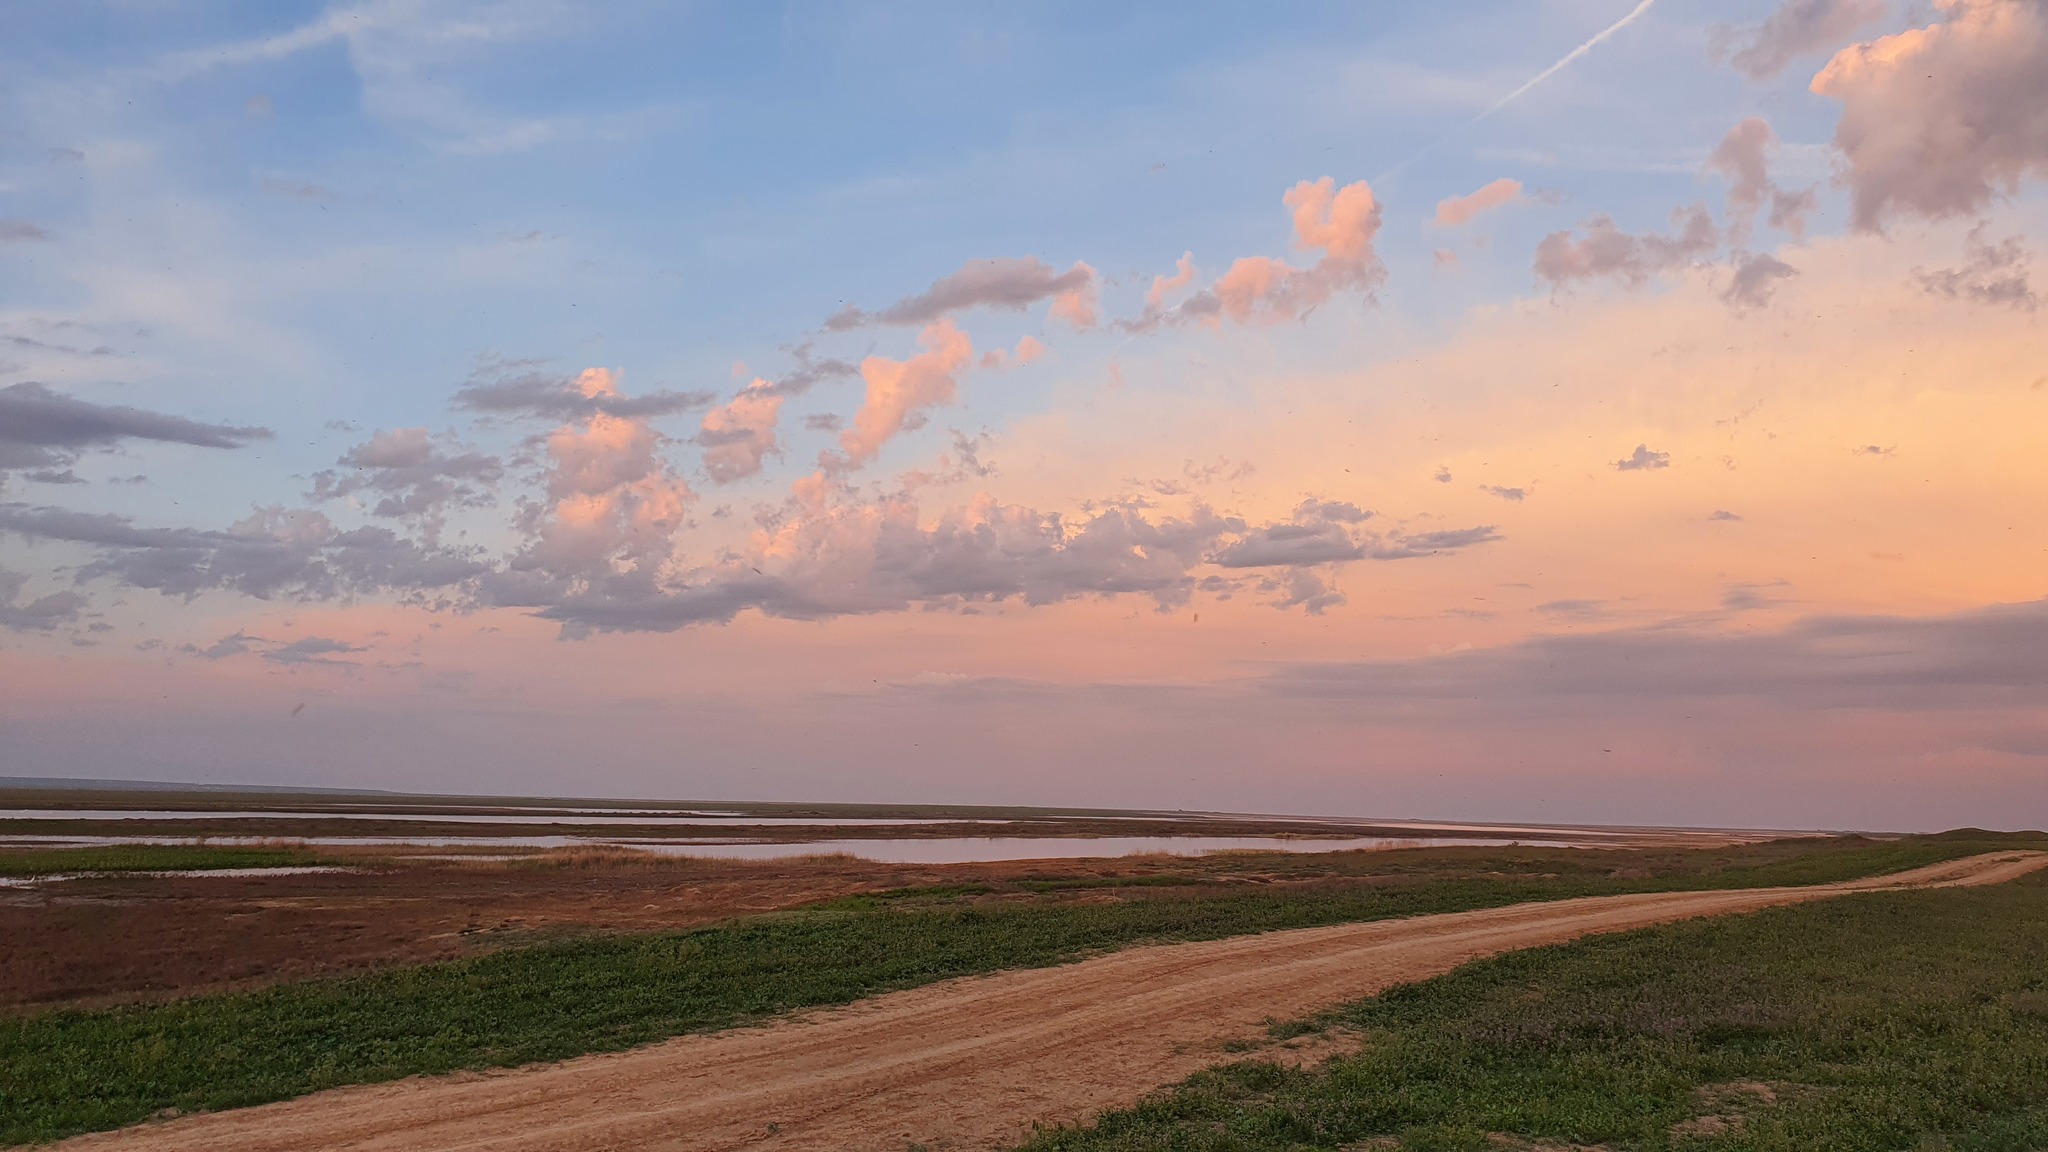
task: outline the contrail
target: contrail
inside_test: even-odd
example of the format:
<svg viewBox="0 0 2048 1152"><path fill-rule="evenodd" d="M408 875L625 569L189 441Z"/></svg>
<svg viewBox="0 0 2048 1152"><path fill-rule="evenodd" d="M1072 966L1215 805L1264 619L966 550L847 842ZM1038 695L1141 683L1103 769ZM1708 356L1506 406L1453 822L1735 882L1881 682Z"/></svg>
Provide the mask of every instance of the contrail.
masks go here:
<svg viewBox="0 0 2048 1152"><path fill-rule="evenodd" d="M1644 15L1657 0L1640 0L1636 7L1614 23L1578 46L1552 65L1462 125L1420 149L1397 164L1370 179L1375 184L1396 174L1460 133L1486 119L1576 61L1620 30Z"/></svg>
<svg viewBox="0 0 2048 1152"><path fill-rule="evenodd" d="M1475 124L1493 114L1585 55L1592 49L1643 15L1652 7L1656 0L1640 0L1636 7L1616 22L1578 46L1558 61L1475 117L1471 123Z"/></svg>

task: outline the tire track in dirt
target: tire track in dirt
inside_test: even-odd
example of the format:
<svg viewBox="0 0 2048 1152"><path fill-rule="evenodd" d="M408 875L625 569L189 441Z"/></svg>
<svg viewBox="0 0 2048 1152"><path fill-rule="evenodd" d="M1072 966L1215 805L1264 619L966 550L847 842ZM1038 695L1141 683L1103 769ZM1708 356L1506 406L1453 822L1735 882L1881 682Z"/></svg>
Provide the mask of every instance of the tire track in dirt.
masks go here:
<svg viewBox="0 0 2048 1152"><path fill-rule="evenodd" d="M952 980L751 1028L677 1038L636 1050L500 1072L435 1077L338 1089L291 1101L78 1137L54 1146L66 1152L148 1149L154 1152L416 1152L595 1152L615 1149L900 1152L911 1143L950 1149L1008 1147L1027 1137L1033 1124L1080 1121L1210 1065L1241 1058L1223 1045L1261 1036L1266 1020L1297 1018L1491 954L1694 917L1742 912L1856 892L2000 883L2048 865L2048 853L1999 852L1878 878L1810 887L1622 895L1524 904L1487 910L1276 932L1205 942L1135 948L1069 965Z"/></svg>

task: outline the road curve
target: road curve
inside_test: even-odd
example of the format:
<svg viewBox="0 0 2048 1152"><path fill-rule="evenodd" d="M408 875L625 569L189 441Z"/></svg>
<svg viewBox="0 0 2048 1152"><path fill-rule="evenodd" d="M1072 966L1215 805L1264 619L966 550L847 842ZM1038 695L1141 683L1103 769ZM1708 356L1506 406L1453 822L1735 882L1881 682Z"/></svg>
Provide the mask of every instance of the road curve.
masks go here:
<svg viewBox="0 0 2048 1152"><path fill-rule="evenodd" d="M1081 1120L1228 1058L1223 1043L1261 1036L1266 1020L1296 1018L1495 953L1688 918L1749 911L1853 892L1995 884L2048 865L2048 853L1998 852L1883 877L1820 886L1594 897L1132 949L1074 964L953 980L752 1028L686 1036L635 1050L500 1072L435 1077L341 1089L249 1109L191 1116L62 1141L63 1152L340 1152L590 1152L625 1149L703 1152L737 1149L901 1152L911 1142L952 1149L1009 1147L1029 1135L1032 1124Z"/></svg>

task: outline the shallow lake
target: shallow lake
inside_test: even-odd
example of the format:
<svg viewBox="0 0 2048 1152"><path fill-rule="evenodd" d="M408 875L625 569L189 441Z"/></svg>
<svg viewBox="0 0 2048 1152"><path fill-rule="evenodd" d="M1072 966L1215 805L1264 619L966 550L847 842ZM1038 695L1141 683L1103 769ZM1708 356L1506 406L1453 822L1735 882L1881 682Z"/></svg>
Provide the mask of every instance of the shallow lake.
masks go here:
<svg viewBox="0 0 2048 1152"><path fill-rule="evenodd" d="M1451 846L1493 846L1590 847L1588 841L1543 837L1512 840L1447 837L1381 837L1329 838L1192 836L1122 837L956 837L913 839L842 839L776 843L744 840L682 839L660 841L599 837L551 836L475 837L205 837L202 842L220 847L285 842L315 846L540 849L575 847L620 847L666 855L755 860L843 854L882 863L935 864L1051 859L1110 858L1135 854L1199 855L1227 851L1321 852ZM197 844L203 838L148 836L9 836L0 836L0 843L55 847L125 844Z"/></svg>

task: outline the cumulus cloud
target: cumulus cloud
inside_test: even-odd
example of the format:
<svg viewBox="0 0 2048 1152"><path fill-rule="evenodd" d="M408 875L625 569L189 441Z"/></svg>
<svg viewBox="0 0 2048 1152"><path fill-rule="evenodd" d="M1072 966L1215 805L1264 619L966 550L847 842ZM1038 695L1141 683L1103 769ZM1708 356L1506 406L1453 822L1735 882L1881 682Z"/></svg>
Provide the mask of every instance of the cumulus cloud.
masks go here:
<svg viewBox="0 0 2048 1152"><path fill-rule="evenodd" d="M60 626L76 622L86 605L84 597L73 591L60 591L25 601L21 597L29 579L24 574L0 568L0 627L17 632L49 632Z"/></svg>
<svg viewBox="0 0 2048 1152"><path fill-rule="evenodd" d="M1301 319L1340 292L1357 292L1370 300L1387 277L1374 245L1383 211L1365 180L1337 188L1332 177L1300 182L1283 195L1283 204L1291 211L1296 250L1322 253L1315 265L1300 269L1282 260L1261 256L1239 258L1212 284L1170 309L1164 307L1165 298L1193 282L1196 273L1191 252L1182 256L1172 277L1154 277L1142 314L1115 325L1126 332L1142 333L1193 322L1217 327L1226 319L1239 323L1274 323Z"/></svg>
<svg viewBox="0 0 2048 1152"><path fill-rule="evenodd" d="M1118 321L1115 326L1126 332L1135 333L1152 332L1169 323L1177 323L1191 317L1180 308L1168 309L1165 304L1166 300L1188 288L1195 280L1198 274L1191 252L1185 252L1176 263L1173 275L1154 275L1147 291L1143 310L1138 318ZM1209 308L1210 304L1206 301L1198 307Z"/></svg>
<svg viewBox="0 0 2048 1152"><path fill-rule="evenodd" d="M1382 535L1362 527L1374 514L1349 503L1308 500L1298 506L1289 520L1243 529L1208 557L1210 562L1226 569L1285 566L1300 567L1368 559L1395 560L1442 554L1500 538L1492 525L1411 534L1396 529Z"/></svg>
<svg viewBox="0 0 2048 1152"><path fill-rule="evenodd" d="M1756 215L1767 203L1770 208L1768 223L1797 237L1804 235L1806 217L1815 209L1815 192L1811 188L1794 193L1779 187L1769 177L1769 160L1778 143L1774 132L1763 118L1749 117L1735 125L1711 153L1706 166L1722 174L1730 183L1727 199L1729 242L1739 247L1746 243L1753 229Z"/></svg>
<svg viewBox="0 0 2048 1152"><path fill-rule="evenodd" d="M129 586L187 598L212 590L229 591L259 599L329 600L385 592L418 601L434 590L455 590L487 570L473 551L428 548L378 526L343 530L318 511L263 508L225 530L141 527L126 517L15 503L0 503L0 532L28 540L73 544L90 550L96 557L76 569L79 581L107 578Z"/></svg>
<svg viewBox="0 0 2048 1152"><path fill-rule="evenodd" d="M1517 180L1500 177L1468 195L1447 198L1436 204L1434 220L1437 225L1445 227L1462 226L1487 211L1518 202L1522 199L1523 187Z"/></svg>
<svg viewBox="0 0 2048 1152"><path fill-rule="evenodd" d="M1984 225L1980 223L1968 236L1965 262L1958 267L1930 270L1914 269L1914 281L1928 294L1971 303L1996 305L2032 310L2040 303L2029 281L2029 254L2018 236L2009 237L1997 244L1991 244L1983 238Z"/></svg>
<svg viewBox="0 0 2048 1152"><path fill-rule="evenodd" d="M1346 524L1313 516L1250 530L1208 558L1224 569L1279 566L1308 566L1363 559L1367 556L1372 540L1365 533L1354 533Z"/></svg>
<svg viewBox="0 0 2048 1152"><path fill-rule="evenodd" d="M677 570L659 585L578 589L542 606L537 615L562 622L568 636L598 631L669 631L701 623L722 623L749 609L775 616L807 619L902 610L914 606L956 608L1010 600L1038 606L1086 597L1145 596L1165 610L1184 604L1202 588L1226 596L1239 578L1202 573L1204 567L1272 570L1257 586L1276 595L1274 605L1321 612L1344 600L1313 567L1360 559L1404 559L1448 552L1497 538L1490 527L1417 534L1372 534L1359 528L1372 514L1345 502L1307 500L1284 522L1253 526L1197 503L1184 515L1161 515L1136 502L1111 502L1074 517L1001 502L986 493L931 515L920 507L910 487L878 499L863 499L827 473L799 480L787 505L767 517L744 553L707 568Z"/></svg>
<svg viewBox="0 0 2048 1152"><path fill-rule="evenodd" d="M378 527L343 529L316 510L264 507L226 530L141 527L126 517L0 502L0 535L79 548L91 557L74 569L79 583L101 580L188 598L217 589L262 599L339 600L380 594L435 607L489 606L530 609L575 636L606 630L668 630L729 620L744 610L804 619L1010 601L1038 606L1083 597L1144 596L1169 609L1204 589L1223 597L1250 582L1277 606L1319 613L1345 602L1331 582L1337 566L1354 560L1401 560L1449 553L1499 538L1491 526L1432 531L1372 530L1373 513L1346 501L1307 499L1286 520L1252 525L1198 503L1181 515L1159 513L1142 501L1111 501L1069 516L1001 502L986 493L927 515L914 493L935 478L912 474L894 494L865 494L824 471L800 480L783 506L763 509L750 542L707 559L685 556L676 540L694 496L661 458L659 436L641 422L600 413L548 436L546 500L522 504L523 547L495 562L476 549L438 549ZM72 591L21 603L22 579L0 579L0 626L45 631L75 620L85 601ZM190 653L216 659L252 651L286 664L319 661L354 650L315 636L286 644L239 632ZM944 481L988 475L977 441L956 433Z"/></svg>
<svg viewBox="0 0 2048 1152"><path fill-rule="evenodd" d="M1878 231L1899 214L1940 218L1979 213L2001 192L2015 192L2023 178L2048 171L2048 12L2038 0L1940 0L1938 22L1843 49L1812 79L1811 91L1843 103L1833 142L1845 164L1840 180L1851 192L1853 226L1862 231Z"/></svg>
<svg viewBox="0 0 2048 1152"><path fill-rule="evenodd" d="M504 469L498 458L477 451L449 438L435 439L425 427L377 431L370 439L349 449L337 461L348 473L327 470L315 474L310 499L322 501L367 494L377 497L371 509L376 516L410 521L420 526L429 544L436 543L449 509L487 506L493 499Z"/></svg>
<svg viewBox="0 0 2048 1152"><path fill-rule="evenodd" d="M1740 27L1719 26L1710 35L1710 52L1755 82L1776 77L1797 58L1833 49L1863 28L1886 17L1888 7L1886 0L1787 0L1760 24Z"/></svg>
<svg viewBox="0 0 2048 1152"><path fill-rule="evenodd" d="M529 506L524 520L531 542L511 566L517 571L557 582L608 582L624 580L640 587L658 579L674 548L674 538L696 496L661 453L663 438L646 421L598 411L582 424L559 427L547 436L546 504Z"/></svg>
<svg viewBox="0 0 2048 1152"><path fill-rule="evenodd" d="M1651 450L1644 444L1639 444L1631 455L1615 462L1614 467L1621 471L1652 470L1666 468L1670 463L1670 453Z"/></svg>
<svg viewBox="0 0 2048 1152"><path fill-rule="evenodd" d="M850 361L833 357L817 359L811 342L804 342L791 350L797 365L770 385L776 394L784 396L796 396L807 392L816 385L829 380L854 378L859 374L859 367Z"/></svg>
<svg viewBox="0 0 2048 1152"><path fill-rule="evenodd" d="M854 426L842 432L839 453L821 453L820 466L834 472L857 468L872 460L889 439L920 422L925 410L951 403L957 391L957 373L971 362L973 350L969 337L947 316L925 327L919 338L924 351L903 361L868 356L859 367L866 386L864 401L854 417Z"/></svg>
<svg viewBox="0 0 2048 1152"><path fill-rule="evenodd" d="M1316 264L1304 270L1265 256L1238 258L1214 284L1176 309L1181 315L1215 325L1224 317L1238 323L1274 323L1300 319L1341 291L1355 291L1370 298L1385 279L1386 271L1373 246L1382 220L1382 209L1368 184L1361 180L1338 189L1331 177L1300 182L1283 195L1283 204L1292 211L1296 249L1323 253Z"/></svg>
<svg viewBox="0 0 2048 1152"><path fill-rule="evenodd" d="M1193 261L1192 252L1185 252L1175 264L1175 272L1171 275L1154 275L1144 302L1147 313L1161 310L1167 297L1186 288L1193 282L1197 271Z"/></svg>
<svg viewBox="0 0 2048 1152"><path fill-rule="evenodd" d="M1803 236L1807 217L1815 208L1815 189L1787 190L1770 179L1770 161L1778 142L1767 121L1752 116L1734 125L1709 155L1706 166L1728 180L1726 230L1719 229L1705 206L1697 204L1673 211L1670 234L1633 234L1622 231L1612 218L1601 213L1582 222L1583 236L1568 230L1548 234L1538 245L1533 266L1537 278L1558 291L1576 283L1606 279L1638 288L1656 276L1702 263L1721 250L1724 241L1734 249L1729 284L1720 295L1732 308L1747 310L1768 304L1777 282L1797 274L1797 269L1773 255L1743 251L1754 231L1758 214L1768 207L1768 224L1797 238Z"/></svg>
<svg viewBox="0 0 2048 1152"><path fill-rule="evenodd" d="M850 305L826 321L825 329L837 333L871 324L921 326L978 306L1019 312L1047 298L1053 301L1050 315L1067 321L1080 330L1095 325L1097 279L1094 269L1080 261L1062 273L1035 257L972 259L958 271L934 282L926 291L900 300L879 312L869 313Z"/></svg>
<svg viewBox="0 0 2048 1152"><path fill-rule="evenodd" d="M1021 337L1013 350L998 348L992 349L983 355L979 365L986 370L1000 370L1013 366L1021 367L1030 364L1043 356L1047 349L1045 343L1032 336L1026 335Z"/></svg>
<svg viewBox="0 0 2048 1152"><path fill-rule="evenodd" d="M1762 307L1768 304L1778 281L1800 274L1796 268L1768 254L1759 253L1738 257L1728 286L1721 294L1722 300L1739 309Z"/></svg>
<svg viewBox="0 0 2048 1152"><path fill-rule="evenodd" d="M203 423L176 416L120 405L99 405L60 393L31 381L0 388L0 472L16 469L60 469L74 462L87 449L111 447L124 440L141 440L215 448L236 448L273 435L261 427Z"/></svg>
<svg viewBox="0 0 2048 1152"><path fill-rule="evenodd" d="M778 451L776 431L784 395L768 380L757 378L726 404L711 411L704 417L698 439L704 447L703 466L714 483L726 484L760 473L765 457Z"/></svg>
<svg viewBox="0 0 2048 1152"><path fill-rule="evenodd" d="M1077 262L1074 269L1088 273L1083 282L1074 287L1063 290L1054 295L1047 314L1052 318L1064 320L1078 332L1094 328L1098 322L1098 283L1093 269L1085 264Z"/></svg>
<svg viewBox="0 0 2048 1152"><path fill-rule="evenodd" d="M1272 604L1282 609L1301 607L1307 615L1322 616L1328 609L1349 603L1345 594L1329 585L1322 575L1310 569L1296 569L1286 574L1283 579L1275 581L1281 594Z"/></svg>
<svg viewBox="0 0 2048 1152"><path fill-rule="evenodd" d="M471 381L455 393L456 406L484 414L530 417L557 421L581 419L600 413L631 420L667 416L705 407L716 398L713 392L700 390L686 391L662 390L631 397L620 393L617 374L604 368L588 368L573 376L545 372L532 362L488 361L472 373Z"/></svg>
<svg viewBox="0 0 2048 1152"><path fill-rule="evenodd" d="M1706 207L1697 204L1673 211L1671 235L1624 233L1610 216L1598 213L1582 223L1584 234L1581 238L1568 229L1545 236L1536 249L1534 267L1536 276L1558 290L1583 280L1614 279L1634 288L1656 275L1690 265L1712 254L1719 247L1720 235Z"/></svg>
<svg viewBox="0 0 2048 1152"><path fill-rule="evenodd" d="M1195 586L1189 571L1227 524L1213 513L1199 507L1191 516L1148 519L1141 509L1118 505L1075 519L998 502L985 494L927 521L908 492L876 501L845 499L846 490L821 473L798 483L789 506L757 535L747 559L702 573L685 583L643 595L591 594L571 596L538 614L562 622L569 634L617 630L669 631L699 623L728 621L750 607L770 615L808 619L899 610L917 604L944 606L1016 600L1038 606L1086 596L1148 595L1165 607L1185 602Z"/></svg>

